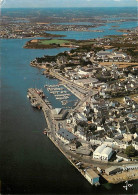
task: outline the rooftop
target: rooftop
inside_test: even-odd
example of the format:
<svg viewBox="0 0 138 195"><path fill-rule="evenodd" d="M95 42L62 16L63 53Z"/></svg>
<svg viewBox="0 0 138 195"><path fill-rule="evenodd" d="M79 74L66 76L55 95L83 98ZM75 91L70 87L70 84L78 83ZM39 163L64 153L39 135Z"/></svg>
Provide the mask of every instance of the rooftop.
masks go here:
<svg viewBox="0 0 138 195"><path fill-rule="evenodd" d="M105 147L106 149L106 145L102 144L102 145L96 148L95 153L101 153L104 149Z"/></svg>
<svg viewBox="0 0 138 195"><path fill-rule="evenodd" d="M75 136L70 132L67 130L63 128L62 128L60 129L59 129L57 133L61 136L63 137L69 141L71 141L75 139L77 137Z"/></svg>
<svg viewBox="0 0 138 195"><path fill-rule="evenodd" d="M102 152L103 155L106 155L104 154L109 155L112 151L113 150L109 147L108 147L104 148L104 150Z"/></svg>
<svg viewBox="0 0 138 195"><path fill-rule="evenodd" d="M89 175L89 176L91 179L99 177L99 176L95 171L94 173L93 169L89 168L91 169L88 169L86 170L86 174Z"/></svg>

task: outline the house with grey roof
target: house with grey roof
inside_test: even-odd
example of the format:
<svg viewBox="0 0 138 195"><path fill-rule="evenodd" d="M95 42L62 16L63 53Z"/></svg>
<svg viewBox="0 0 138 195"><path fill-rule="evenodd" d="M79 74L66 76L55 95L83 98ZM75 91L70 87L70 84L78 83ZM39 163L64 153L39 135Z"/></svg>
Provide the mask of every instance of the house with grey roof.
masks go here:
<svg viewBox="0 0 138 195"><path fill-rule="evenodd" d="M76 140L77 139L76 136L67 130L63 128L62 128L58 130L56 134L64 143L68 144Z"/></svg>

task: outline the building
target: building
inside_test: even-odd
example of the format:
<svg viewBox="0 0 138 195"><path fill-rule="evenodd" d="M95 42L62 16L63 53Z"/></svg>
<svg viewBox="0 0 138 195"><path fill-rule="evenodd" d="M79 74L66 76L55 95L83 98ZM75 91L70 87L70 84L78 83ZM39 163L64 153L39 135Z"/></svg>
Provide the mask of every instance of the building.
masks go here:
<svg viewBox="0 0 138 195"><path fill-rule="evenodd" d="M76 153L81 155L90 156L91 152L91 150L90 150L86 147L81 146L81 148L80 146L77 150L76 148Z"/></svg>
<svg viewBox="0 0 138 195"><path fill-rule="evenodd" d="M128 62L131 60L130 56L127 55L127 54L120 52L115 52L103 51L99 51L98 53L97 51L96 58L97 60L101 60L106 62L110 61L108 62L118 62L127 61L125 62L129 61Z"/></svg>
<svg viewBox="0 0 138 195"><path fill-rule="evenodd" d="M109 160L111 157L113 153L112 150L112 148L108 147L104 148L104 149L101 154L101 158L104 160Z"/></svg>
<svg viewBox="0 0 138 195"><path fill-rule="evenodd" d="M102 152L105 147L106 149L106 145L102 144L101 146L97 147L95 151L93 153L93 158L100 159L101 157L101 152Z"/></svg>
<svg viewBox="0 0 138 195"><path fill-rule="evenodd" d="M61 120L65 119L68 113L68 111L61 108L54 108L56 109L52 109L52 111L51 111L53 116L55 120Z"/></svg>
<svg viewBox="0 0 138 195"><path fill-rule="evenodd" d="M81 113L77 113L77 119L80 121L87 121L87 118Z"/></svg>
<svg viewBox="0 0 138 195"><path fill-rule="evenodd" d="M121 167L113 166L112 166L110 167L106 169L105 168L105 173L108 175L112 175L117 173L123 170L122 169Z"/></svg>
<svg viewBox="0 0 138 195"><path fill-rule="evenodd" d="M134 170L138 169L138 164L134 164L136 165L127 165L122 167L122 168L124 171L129 170Z"/></svg>
<svg viewBox="0 0 138 195"><path fill-rule="evenodd" d="M130 161L132 160L128 157L127 156L125 153L119 152L121 153L119 153L115 156L119 159L126 161Z"/></svg>
<svg viewBox="0 0 138 195"><path fill-rule="evenodd" d="M99 184L99 175L90 168L91 169L87 169L85 173L85 176L86 178L92 185Z"/></svg>
<svg viewBox="0 0 138 195"><path fill-rule="evenodd" d="M74 84L75 83L81 86L85 87L89 86L93 86L98 83L98 80L94 78L89 78L85 79L82 79L74 80Z"/></svg>
<svg viewBox="0 0 138 195"><path fill-rule="evenodd" d="M61 130L60 128L56 134L61 140L67 144L68 144L76 140L76 136L75 136L70 132L67 130L63 128L61 128Z"/></svg>
<svg viewBox="0 0 138 195"><path fill-rule="evenodd" d="M108 147L105 147L107 146L103 144L101 146L97 147L95 151L93 153L93 158L101 160L107 160L108 161L111 157L113 153L112 148Z"/></svg>
<svg viewBox="0 0 138 195"><path fill-rule="evenodd" d="M102 59L111 54L111 52L107 51L99 51L99 53L98 51L96 55L100 58Z"/></svg>

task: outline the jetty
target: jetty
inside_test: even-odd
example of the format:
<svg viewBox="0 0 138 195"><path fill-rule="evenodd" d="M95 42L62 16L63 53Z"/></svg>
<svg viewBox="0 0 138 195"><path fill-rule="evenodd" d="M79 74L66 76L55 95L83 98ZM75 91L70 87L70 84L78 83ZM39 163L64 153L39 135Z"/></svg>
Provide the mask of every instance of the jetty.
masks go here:
<svg viewBox="0 0 138 195"><path fill-rule="evenodd" d="M43 111L47 125L49 130L51 129L51 124L52 118L50 110L52 109L52 107L49 101L47 100L43 100L43 98L38 94L36 89L30 88L28 89L28 93L27 95L31 101L32 102L39 106Z"/></svg>
<svg viewBox="0 0 138 195"><path fill-rule="evenodd" d="M27 95L31 100L31 101L36 103L40 105L42 107L40 108L47 109L52 109L52 106L48 104L48 100L46 101L43 100L43 96L41 96L38 92L38 90L31 88L28 89L28 94Z"/></svg>

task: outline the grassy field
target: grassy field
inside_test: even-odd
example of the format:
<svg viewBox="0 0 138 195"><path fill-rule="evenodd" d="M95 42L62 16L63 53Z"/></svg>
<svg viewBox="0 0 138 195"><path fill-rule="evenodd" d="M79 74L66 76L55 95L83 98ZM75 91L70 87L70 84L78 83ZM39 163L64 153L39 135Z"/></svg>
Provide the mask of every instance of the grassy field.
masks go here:
<svg viewBox="0 0 138 195"><path fill-rule="evenodd" d="M66 40L52 39L50 40L42 40L38 43L44 45L57 44L61 44L70 43L70 41Z"/></svg>

